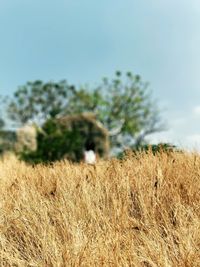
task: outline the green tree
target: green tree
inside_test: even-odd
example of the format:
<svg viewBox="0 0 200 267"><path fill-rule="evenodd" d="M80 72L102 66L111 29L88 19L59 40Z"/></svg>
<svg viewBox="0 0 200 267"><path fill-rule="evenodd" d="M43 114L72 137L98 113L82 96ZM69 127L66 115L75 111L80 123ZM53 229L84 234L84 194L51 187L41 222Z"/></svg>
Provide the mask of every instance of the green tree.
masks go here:
<svg viewBox="0 0 200 267"><path fill-rule="evenodd" d="M130 71L123 76L121 72L117 71L113 79L104 78L100 84L92 89L87 86L82 86L78 89L70 85L65 81L44 83L41 81L29 82L24 86L20 87L15 93L8 106L8 112L11 119L19 123L25 123L28 121L33 121L40 124L49 119L64 115L79 114L85 112L91 112L95 114L97 119L107 128L110 134L111 146L122 149L133 146L137 146L143 144L146 136L162 129L160 117L155 101L153 101L148 87L148 83L143 82L139 75L133 75Z"/></svg>
<svg viewBox="0 0 200 267"><path fill-rule="evenodd" d="M66 113L71 113L92 112L96 114L97 119L101 121L105 127L109 130L111 143L112 147L118 147L123 149L129 147L137 147L145 143L145 137L148 135L162 130L164 126L161 121L160 115L156 103L152 98L151 93L148 88L149 84L143 81L139 75L134 75L130 72L127 72L124 78L121 72L117 71L113 79L104 78L101 84L93 90L90 90L84 87L80 88L79 90L75 90L71 100L66 108Z"/></svg>
<svg viewBox="0 0 200 267"><path fill-rule="evenodd" d="M73 131L68 129L61 124L52 119L48 119L44 124L42 128L38 132L37 140L38 144L37 150L32 152L28 151L22 151L21 156L23 160L36 163L45 162L51 162L65 158L69 159L73 161L80 161L82 158L82 150L79 149L83 146L84 141L80 133L77 129L73 130ZM66 150L67 147L67 152Z"/></svg>
<svg viewBox="0 0 200 267"><path fill-rule="evenodd" d="M74 87L69 85L68 85L67 81L64 80L57 83L53 82L49 82L45 83L39 80L32 82L28 82L23 86L19 87L12 98L9 102L7 111L10 119L19 125L22 125L30 121L35 122L38 124L42 124L44 122L48 119L54 118L58 115L62 114L68 104L68 102L71 98L71 94L73 94Z"/></svg>

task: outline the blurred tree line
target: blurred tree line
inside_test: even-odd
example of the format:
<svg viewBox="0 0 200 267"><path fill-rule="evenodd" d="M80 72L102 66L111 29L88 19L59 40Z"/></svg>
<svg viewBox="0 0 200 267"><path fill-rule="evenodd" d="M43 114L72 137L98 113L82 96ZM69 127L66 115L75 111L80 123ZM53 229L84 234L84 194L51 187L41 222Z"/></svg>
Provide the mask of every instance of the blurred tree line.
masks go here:
<svg viewBox="0 0 200 267"><path fill-rule="evenodd" d="M111 150L116 153L121 152L129 148L134 149L146 145L146 136L162 130L164 125L161 120L159 111L156 103L152 98L148 83L144 82L139 75L135 75L128 71L124 76L119 70L112 79L104 78L100 84L91 88L86 85L78 88L70 84L65 80L58 82L49 82L45 83L39 80L32 82L28 82L24 85L19 87L11 98L9 98L6 104L6 113L9 118L14 124L16 128L29 123L35 123L40 131L43 130L50 136L51 144L45 138L41 139L41 134L38 134L39 137L38 142L42 143L43 151L52 150L56 155L55 151L63 151L63 144L65 140L73 139L73 133L63 131L62 138L60 135L60 142L54 142L52 137L56 130L55 122L57 118L68 115L87 113L91 113L95 115L96 119L108 130ZM1 117L0 122L0 128L5 123Z"/></svg>

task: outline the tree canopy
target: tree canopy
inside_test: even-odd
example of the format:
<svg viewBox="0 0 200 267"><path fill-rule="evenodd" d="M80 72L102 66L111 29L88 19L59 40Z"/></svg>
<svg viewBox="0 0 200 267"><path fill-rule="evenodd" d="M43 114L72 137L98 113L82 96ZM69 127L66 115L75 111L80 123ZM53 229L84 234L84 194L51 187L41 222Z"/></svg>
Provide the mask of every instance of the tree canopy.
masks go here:
<svg viewBox="0 0 200 267"><path fill-rule="evenodd" d="M42 81L38 80L33 82L27 82L24 86L20 86L16 91L13 96L10 100L8 104L8 109L7 109L10 119L18 124L24 124L31 121L39 124L44 123L47 119L57 117L55 116L63 114L65 110L68 105L74 91L73 86L69 86L66 80L64 80L57 83L55 82L49 82L45 83Z"/></svg>
<svg viewBox="0 0 200 267"><path fill-rule="evenodd" d="M19 124L24 124L31 121L41 125L49 119L61 117L65 115L80 114L86 112L94 113L96 117L104 126L109 132L111 144L112 147L118 147L122 149L128 147L144 143L146 135L162 130L162 126L158 110L149 90L149 84L143 81L139 75L135 75L128 71L124 76L121 72L117 71L113 79L105 78L97 85L92 88L83 85L78 88L70 84L65 80L58 82L49 82L45 83L40 81L29 82L23 86L19 87L8 104L8 112L10 119Z"/></svg>

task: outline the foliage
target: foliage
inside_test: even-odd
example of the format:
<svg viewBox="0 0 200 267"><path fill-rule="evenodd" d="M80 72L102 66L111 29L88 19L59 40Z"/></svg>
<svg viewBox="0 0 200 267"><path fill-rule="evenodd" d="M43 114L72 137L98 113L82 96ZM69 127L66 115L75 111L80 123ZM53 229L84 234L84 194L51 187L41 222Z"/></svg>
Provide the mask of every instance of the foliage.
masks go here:
<svg viewBox="0 0 200 267"><path fill-rule="evenodd" d="M27 82L27 84L18 88L18 89L14 94L13 98L9 101L8 108L8 112L10 119L20 124L24 124L31 121L39 124L44 123L47 119L56 117L58 114L61 115L68 104L68 102L71 97L70 96L73 92L73 87L68 85L68 83L64 80L58 83L53 82L49 82L45 83L39 80L32 82Z"/></svg>
<svg viewBox="0 0 200 267"><path fill-rule="evenodd" d="M176 146L169 143L161 143L157 144L146 144L142 145L134 146L133 147L126 150L122 152L118 153L117 157L118 159L122 159L130 155L131 154L135 156L137 156L141 153L149 153L149 152L153 154L154 155L164 152L165 153L177 152L181 152L181 150L176 147Z"/></svg>
<svg viewBox="0 0 200 267"><path fill-rule="evenodd" d="M59 123L52 119L48 119L41 129L43 130L38 130L37 139L37 150L32 152L30 151L25 151L21 153L21 158L27 161L36 163L45 162L51 162L65 158L75 161L80 161L83 157L83 152L81 148L84 146L84 141L85 141L82 137L81 133L77 129L69 130L63 125Z"/></svg>
<svg viewBox="0 0 200 267"><path fill-rule="evenodd" d="M177 147L176 146L169 143L161 143L157 144L153 144L149 145L148 144L140 146L138 146L134 149L133 150L133 151L138 152L143 152L143 151L147 152L151 151L155 156L156 153L165 152L169 152L178 151Z"/></svg>
<svg viewBox="0 0 200 267"><path fill-rule="evenodd" d="M83 152L84 152L86 143L94 144L95 151L98 155L102 157L106 157L108 153L109 145L107 131L103 128L96 122L95 117L91 114L83 114L81 115L66 116L59 119L50 119L45 122L42 127L36 127L37 137L37 149L32 151L29 149L18 151L22 159L27 161L36 163L43 162L51 162L59 160L66 158L69 160L79 162L83 159ZM23 141L23 138L20 139ZM29 140L31 139L29 136Z"/></svg>
<svg viewBox="0 0 200 267"><path fill-rule="evenodd" d="M0 130L4 127L5 123L3 119L1 117L0 119Z"/></svg>
<svg viewBox="0 0 200 267"><path fill-rule="evenodd" d="M104 78L101 84L92 91L86 90L88 88L82 88L76 92L76 89L74 95L66 109L66 113L76 113L88 111L95 113L97 117L110 132L111 142L112 147L126 148L134 144L137 146L143 144L146 135L162 130L163 126L160 119L159 112L154 101L152 100L151 95L148 89L148 83L143 82L139 75L134 75L130 72L126 73L125 77L122 76L121 72L117 71L114 79Z"/></svg>
<svg viewBox="0 0 200 267"><path fill-rule="evenodd" d="M2 153L9 151L14 151L14 148L16 140L16 136L15 132L11 131L0 130L0 154L4 154Z"/></svg>
<svg viewBox="0 0 200 267"><path fill-rule="evenodd" d="M148 83L143 82L139 75L133 75L130 71L124 76L118 71L113 79L104 78L100 84L91 90L88 86L81 86L78 89L70 85L65 81L44 83L41 81L29 82L17 90L14 95L8 106L8 113L11 119L19 123L23 124L29 121L33 121L41 125L48 119L60 117L64 115L77 114L85 112L91 112L95 114L97 119L108 129L110 135L111 147L115 148L124 149L133 145L139 145L143 144L146 135L159 131L163 128L160 122L159 113L148 89Z"/></svg>

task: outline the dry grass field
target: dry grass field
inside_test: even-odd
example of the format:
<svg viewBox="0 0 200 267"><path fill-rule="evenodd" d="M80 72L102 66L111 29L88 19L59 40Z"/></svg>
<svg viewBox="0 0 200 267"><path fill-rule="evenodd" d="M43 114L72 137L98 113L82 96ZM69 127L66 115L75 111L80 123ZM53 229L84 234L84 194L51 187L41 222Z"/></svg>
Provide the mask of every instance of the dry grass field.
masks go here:
<svg viewBox="0 0 200 267"><path fill-rule="evenodd" d="M38 267L91 266L108 266L181 267L195 267L200 266L200 156L193 154L176 153L169 155L162 153L154 156L150 153L140 155L136 158L130 155L122 161L117 160L101 161L94 166L88 166L84 164L72 164L68 162L59 162L49 166L29 166L13 158L5 158L0 161L0 266Z"/></svg>

